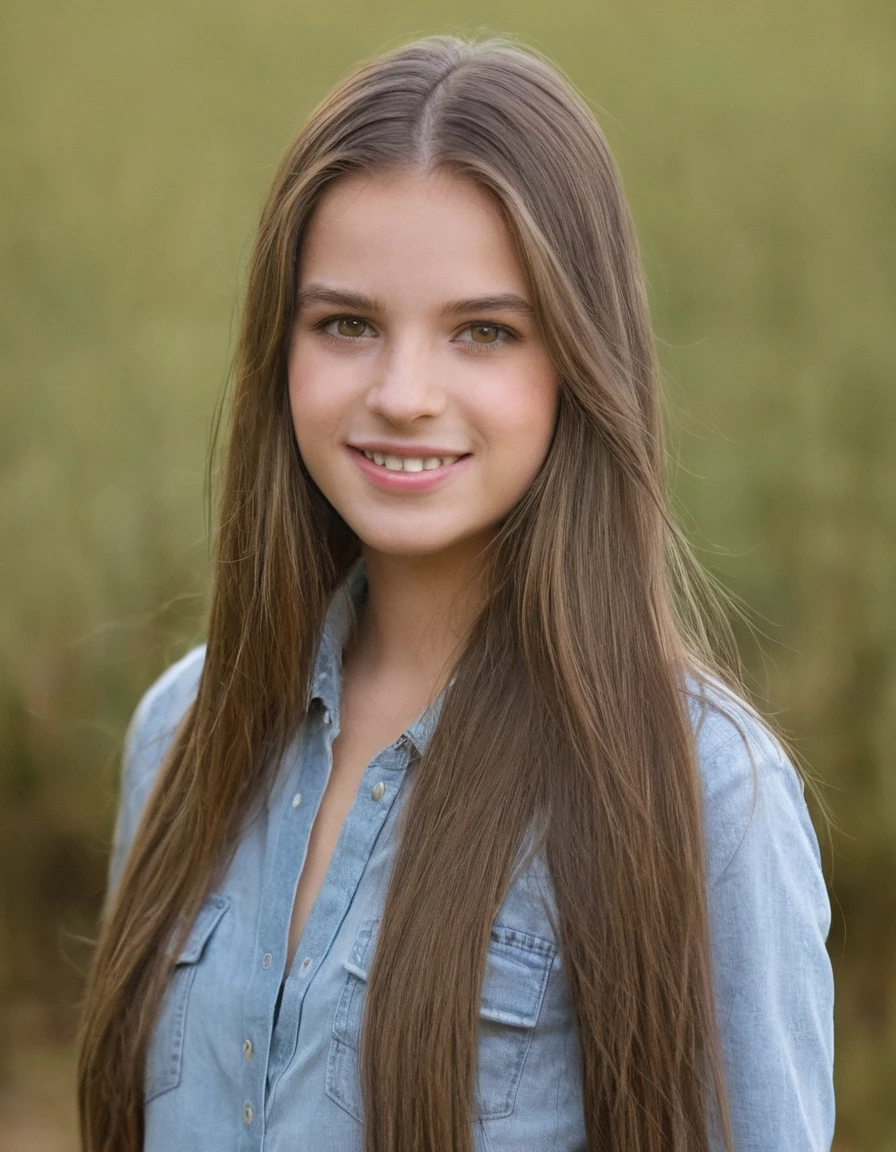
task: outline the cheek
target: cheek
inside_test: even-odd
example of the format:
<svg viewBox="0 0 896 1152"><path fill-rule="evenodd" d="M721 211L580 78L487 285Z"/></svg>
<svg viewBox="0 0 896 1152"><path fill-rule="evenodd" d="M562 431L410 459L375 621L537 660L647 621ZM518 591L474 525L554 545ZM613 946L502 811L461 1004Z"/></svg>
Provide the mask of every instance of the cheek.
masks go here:
<svg viewBox="0 0 896 1152"><path fill-rule="evenodd" d="M288 395L293 425L300 450L331 433L338 423L339 403L339 390L333 386L332 380L327 381L324 374L316 368L313 356L294 352L290 357L288 368Z"/></svg>
<svg viewBox="0 0 896 1152"><path fill-rule="evenodd" d="M554 430L559 400L559 382L552 368L523 374L516 377L494 397L495 403L491 405L490 418L494 434L506 447L508 451L525 458L527 464L540 464L549 447Z"/></svg>
<svg viewBox="0 0 896 1152"><path fill-rule="evenodd" d="M306 364L293 342L289 352L287 364L287 381L288 399L294 427L298 435L299 429L303 422L302 417L305 395L305 385L309 378Z"/></svg>

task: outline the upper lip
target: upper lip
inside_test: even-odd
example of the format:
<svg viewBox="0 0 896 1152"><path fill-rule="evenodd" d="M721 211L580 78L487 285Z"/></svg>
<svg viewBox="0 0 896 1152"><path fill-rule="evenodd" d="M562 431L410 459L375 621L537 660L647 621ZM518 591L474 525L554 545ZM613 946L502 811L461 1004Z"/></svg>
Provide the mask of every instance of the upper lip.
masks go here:
<svg viewBox="0 0 896 1152"><path fill-rule="evenodd" d="M377 441L375 442L352 442L349 446L363 451L374 452L401 457L415 458L444 457L458 457L468 454L464 452L429 445L411 444L404 444L398 445Z"/></svg>

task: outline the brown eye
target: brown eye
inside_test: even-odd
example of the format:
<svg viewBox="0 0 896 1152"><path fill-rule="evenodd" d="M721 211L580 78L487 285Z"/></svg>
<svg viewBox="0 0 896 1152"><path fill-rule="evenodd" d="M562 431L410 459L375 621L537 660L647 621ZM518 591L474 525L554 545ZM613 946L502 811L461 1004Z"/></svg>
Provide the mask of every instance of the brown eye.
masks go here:
<svg viewBox="0 0 896 1152"><path fill-rule="evenodd" d="M498 334L498 327L495 325L480 324L471 326L470 331L473 342L481 344L490 344L496 342Z"/></svg>
<svg viewBox="0 0 896 1152"><path fill-rule="evenodd" d="M366 322L356 318L344 317L337 320L337 330L340 335L348 337L355 337L363 335L364 331L367 327Z"/></svg>

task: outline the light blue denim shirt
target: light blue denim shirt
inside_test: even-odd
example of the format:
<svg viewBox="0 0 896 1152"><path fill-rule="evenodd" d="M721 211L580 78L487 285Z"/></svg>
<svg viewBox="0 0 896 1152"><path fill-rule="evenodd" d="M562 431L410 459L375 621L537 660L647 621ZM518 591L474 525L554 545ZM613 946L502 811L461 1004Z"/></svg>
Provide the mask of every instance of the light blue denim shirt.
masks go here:
<svg viewBox="0 0 896 1152"><path fill-rule="evenodd" d="M313 672L311 710L281 764L263 817L248 825L220 887L207 898L180 954L156 1023L146 1063L145 1152L363 1152L358 1047L367 978L395 851L409 764L424 751L437 719L438 702L369 762L288 973L284 966L295 889L332 761L331 749L340 727L341 654L366 577L359 561L331 604ZM689 705L696 733L703 792L712 957L736 1152L828 1152L833 1137L833 982L825 942L831 916L817 846L798 777L779 746L744 709L737 714L749 746L711 693ZM551 882L538 857L516 876L494 923L483 982L472 1128L476 1152L570 1152L587 1148L583 1116L580 1046L560 955L545 901ZM169 669L142 699L129 729L110 873L110 891L116 885L150 788L176 725L195 696L204 656L200 647Z"/></svg>

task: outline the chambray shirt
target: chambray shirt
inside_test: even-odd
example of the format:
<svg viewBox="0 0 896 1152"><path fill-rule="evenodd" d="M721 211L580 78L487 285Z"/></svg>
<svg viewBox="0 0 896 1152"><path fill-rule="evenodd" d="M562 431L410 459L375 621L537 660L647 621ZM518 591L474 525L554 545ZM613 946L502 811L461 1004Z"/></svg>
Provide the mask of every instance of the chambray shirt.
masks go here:
<svg viewBox="0 0 896 1152"><path fill-rule="evenodd" d="M314 666L309 713L283 759L263 814L247 826L221 885L207 897L178 959L150 1040L145 1079L145 1152L363 1152L363 1132L358 1053L366 986L397 842L398 822L414 761L424 751L437 720L439 700L369 763L338 839L325 880L305 925L291 968L284 966L295 889L332 762L332 746L340 725L341 654L366 577L359 560L335 596L328 613ZM780 747L743 708L735 713L748 738L747 744L711 689L690 704L702 782L712 958L736 1152L828 1152L833 1135L832 971L825 948L830 912L817 845L798 777ZM494 922L483 979L472 1128L476 1152L570 1152L587 1148L583 1115L580 1043L549 910L552 889L544 862L537 858L516 875ZM180 718L195 696L205 654L198 647L166 672L142 699L129 729L110 872L110 892L117 881L162 757Z"/></svg>

